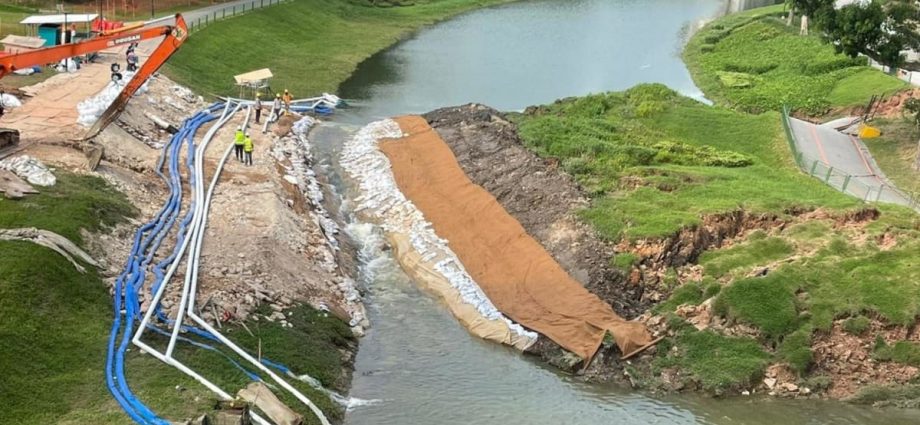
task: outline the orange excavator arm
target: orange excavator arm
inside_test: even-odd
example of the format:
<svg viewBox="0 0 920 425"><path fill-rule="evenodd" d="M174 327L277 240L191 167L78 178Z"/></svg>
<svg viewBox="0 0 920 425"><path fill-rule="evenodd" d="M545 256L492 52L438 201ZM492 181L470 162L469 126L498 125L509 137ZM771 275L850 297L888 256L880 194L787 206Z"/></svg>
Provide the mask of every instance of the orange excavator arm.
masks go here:
<svg viewBox="0 0 920 425"><path fill-rule="evenodd" d="M95 136L110 124L123 109L130 98L154 72L158 70L174 52L178 49L188 36L187 26L182 16L177 14L175 18L175 25L166 25L99 36L82 42L60 45L12 55L0 56L0 78L16 70L49 63L110 48L159 37L166 37L127 83L118 97L103 114L84 138L84 140Z"/></svg>

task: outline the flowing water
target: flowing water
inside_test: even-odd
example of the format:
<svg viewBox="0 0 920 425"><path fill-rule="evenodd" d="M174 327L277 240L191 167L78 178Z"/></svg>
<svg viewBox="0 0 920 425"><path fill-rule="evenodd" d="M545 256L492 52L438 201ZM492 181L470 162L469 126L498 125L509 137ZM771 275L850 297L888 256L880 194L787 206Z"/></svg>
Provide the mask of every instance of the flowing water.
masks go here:
<svg viewBox="0 0 920 425"><path fill-rule="evenodd" d="M473 12L432 27L365 61L338 94L352 100L356 108L340 111L332 125L319 126L312 135L331 182L343 195L345 211L353 195L336 162L341 143L357 126L376 119L470 102L484 103L502 110L515 110L569 96L623 89L642 82L662 82L688 96L702 99L679 56L688 35L709 17L759 1L687 0L532 0ZM360 246L362 284L366 286L371 329L360 344L351 396L380 402L353 409L345 418L348 425L419 424L827 424L920 424L919 411L867 409L838 403L747 397L720 400L689 395L654 397L609 387L581 383L511 349L471 337L434 297L416 288L385 249L379 228L355 221L346 228Z"/></svg>

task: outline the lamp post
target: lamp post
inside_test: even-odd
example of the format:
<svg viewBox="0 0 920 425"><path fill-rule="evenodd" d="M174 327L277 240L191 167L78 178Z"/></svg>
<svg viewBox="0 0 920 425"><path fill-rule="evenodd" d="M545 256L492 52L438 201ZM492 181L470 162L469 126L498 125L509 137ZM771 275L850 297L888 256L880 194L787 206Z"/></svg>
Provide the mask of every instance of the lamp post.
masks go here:
<svg viewBox="0 0 920 425"><path fill-rule="evenodd" d="M155 0L150 0L151 14L151 19L155 18Z"/></svg>

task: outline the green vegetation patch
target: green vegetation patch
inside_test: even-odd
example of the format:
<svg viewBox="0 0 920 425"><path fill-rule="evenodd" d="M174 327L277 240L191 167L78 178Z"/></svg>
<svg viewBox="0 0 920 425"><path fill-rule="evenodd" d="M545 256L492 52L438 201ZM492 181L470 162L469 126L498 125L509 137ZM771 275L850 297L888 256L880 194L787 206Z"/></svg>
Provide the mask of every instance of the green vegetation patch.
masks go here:
<svg viewBox="0 0 920 425"><path fill-rule="evenodd" d="M864 316L859 316L851 317L847 319L843 322L843 327L844 331L852 335L860 335L864 333L869 327L871 323L870 319Z"/></svg>
<svg viewBox="0 0 920 425"><path fill-rule="evenodd" d="M894 406L906 408L916 408L920 407L920 384L915 383L902 385L895 384L889 385L870 385L860 389L857 394L847 400L847 401L858 404L874 405L879 407L888 406Z"/></svg>
<svg viewBox="0 0 920 425"><path fill-rule="evenodd" d="M878 127L883 131L880 138L862 140L870 150L873 158L889 179L900 189L914 194L914 196L920 197L920 170L914 168L918 155L918 139L920 139L920 132L917 127L910 119L895 118L874 120L871 124Z"/></svg>
<svg viewBox="0 0 920 425"><path fill-rule="evenodd" d="M818 35L799 36L797 27L788 26L771 14L781 9L769 7L715 20L692 37L685 50L684 57L697 84L709 98L742 111L759 113L763 111L778 110L785 104L810 114L823 114L831 108L865 104L872 95L893 93L906 87L906 83L867 66L865 59L849 57L836 53L833 46L822 41Z"/></svg>
<svg viewBox="0 0 920 425"><path fill-rule="evenodd" d="M582 217L593 224L604 238L615 240L669 235L683 227L698 224L702 215L732 211L742 208L754 212L783 213L790 208L823 206L832 209L854 207L858 201L838 193L803 174L794 166L776 114L753 116L718 107L710 107L684 97L659 84L637 86L625 92L609 93L562 100L512 116L526 145L541 156L558 158L563 166L595 199L590 208L581 212Z"/></svg>
<svg viewBox="0 0 920 425"><path fill-rule="evenodd" d="M441 0L413 1L413 7L368 7L368 1L297 0L214 23L193 34L167 64L165 71L172 79L203 94L226 95L237 92L232 76L264 67L270 68L275 76L271 84L277 91L288 87L296 97L308 97L323 92L334 92L353 72L359 63L420 27L462 12L511 0Z"/></svg>
<svg viewBox="0 0 920 425"><path fill-rule="evenodd" d="M715 306L716 311L729 317L737 319L755 326L761 330L768 337L779 337L797 328L798 322L798 313L794 291L782 277L783 273L772 273L766 277L742 279L725 288L717 299Z"/></svg>
<svg viewBox="0 0 920 425"><path fill-rule="evenodd" d="M749 385L760 377L770 357L760 346L756 340L744 337L727 337L711 331L696 331L689 328L676 338L677 354L669 354L665 357L656 360L656 367L669 367L676 366L689 373L700 382L704 389L716 392Z"/></svg>
<svg viewBox="0 0 920 425"><path fill-rule="evenodd" d="M704 266L707 274L717 277L721 277L735 270L739 270L743 273L749 271L753 266L765 265L788 256L794 252L795 248L783 238L774 237L752 240L746 243L736 245L729 248L704 252L700 257L699 264Z"/></svg>
<svg viewBox="0 0 920 425"><path fill-rule="evenodd" d="M891 345L887 344L883 339L879 338L876 342L873 353L873 357L877 360L882 361L890 361L915 366L920 366L920 344L907 341L898 341Z"/></svg>
<svg viewBox="0 0 920 425"><path fill-rule="evenodd" d="M790 334L784 338L777 351L778 357L784 361L795 371L801 376L806 373L813 360L813 353L811 349L811 337L813 329L809 326L803 326L802 328Z"/></svg>

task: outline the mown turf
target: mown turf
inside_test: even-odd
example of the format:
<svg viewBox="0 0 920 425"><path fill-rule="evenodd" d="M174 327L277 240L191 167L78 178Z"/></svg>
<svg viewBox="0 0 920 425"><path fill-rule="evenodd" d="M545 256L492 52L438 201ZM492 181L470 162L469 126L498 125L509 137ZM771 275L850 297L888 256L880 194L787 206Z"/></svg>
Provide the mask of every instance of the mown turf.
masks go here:
<svg viewBox="0 0 920 425"><path fill-rule="evenodd" d="M64 258L50 250L32 243L0 241L0 347L0 369L5 372L0 387L4 402L0 415L0 424L132 424L106 389L104 378L106 347L112 316L111 296L95 268L87 266L87 274L81 274ZM279 324L249 320L246 324L251 334L241 325L224 326L224 332L252 353L258 353L259 346L264 356L288 366L297 374L308 373L330 388L343 389L341 350L355 343L348 327L339 320L305 306L289 311L289 320L295 328L282 328ZM82 230L99 231L137 213L124 196L96 177L80 176L58 172L58 183L20 201L0 200L0 228L36 227L57 232L80 244ZM209 410L216 399L211 392L187 376L132 347L127 358L127 375L129 384L139 397L157 412L172 420L185 419ZM249 382L249 378L235 368L221 355L182 343L177 346L176 357L229 392L234 393ZM331 402L328 397L298 381L297 386L332 418L341 418L342 409ZM306 416L309 424L318 423L303 405L287 395L283 400ZM157 348L165 345L165 339L149 332L145 339Z"/></svg>
<svg viewBox="0 0 920 425"><path fill-rule="evenodd" d="M890 180L900 189L914 194L920 198L920 170L914 168L918 153L918 140L920 136L917 126L907 119L894 118L875 120L871 124L878 127L882 130L882 137L873 139L862 139L869 149L874 159Z"/></svg>
<svg viewBox="0 0 920 425"><path fill-rule="evenodd" d="M613 240L670 235L683 227L698 224L702 215L725 212L743 208L749 211L782 213L792 207L853 208L859 202L842 195L801 173L795 168L782 135L778 114L749 115L718 107L710 107L681 96L661 85L641 85L624 92L610 93L565 100L538 108L531 113L511 116L519 125L519 133L528 146L542 156L559 158L563 166L595 199L591 207L581 214L607 238Z"/></svg>
<svg viewBox="0 0 920 425"><path fill-rule="evenodd" d="M874 94L888 94L906 87L906 83L867 66L864 59L856 59L835 53L833 46L822 41L819 35L799 36L797 26L788 26L774 15L782 11L782 5L752 10L715 20L693 36L684 50L684 58L696 83L708 97L723 105L750 112L778 110L785 104L810 114L822 114L832 108L865 104Z"/></svg>
<svg viewBox="0 0 920 425"><path fill-rule="evenodd" d="M275 90L290 89L296 97L309 97L324 92L333 92L356 68L359 63L374 53L385 48L420 27L462 12L489 5L507 2L512 0L439 0L417 1L412 6L394 7L372 7L361 1L337 0L294 0L287 3L216 23L194 33L166 66L165 71L171 78L203 94L227 95L239 92L234 85L233 75L265 67L270 68L275 76L271 83Z"/></svg>

